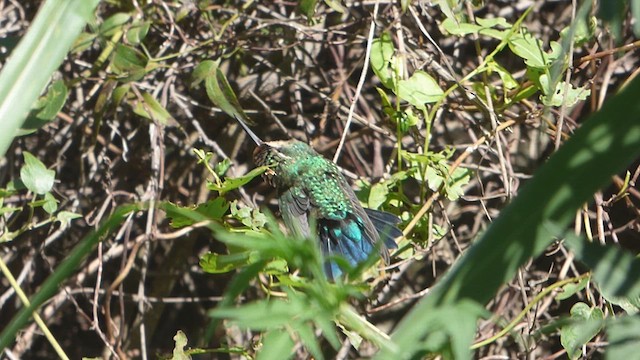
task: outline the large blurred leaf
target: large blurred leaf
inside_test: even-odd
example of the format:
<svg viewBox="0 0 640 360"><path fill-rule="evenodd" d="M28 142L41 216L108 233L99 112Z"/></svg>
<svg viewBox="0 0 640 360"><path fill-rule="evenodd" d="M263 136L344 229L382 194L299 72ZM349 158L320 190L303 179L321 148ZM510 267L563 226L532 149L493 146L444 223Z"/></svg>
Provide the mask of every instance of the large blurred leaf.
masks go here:
<svg viewBox="0 0 640 360"><path fill-rule="evenodd" d="M640 91L640 79L636 78L620 93L610 99L600 111L592 116L549 160L522 189L517 197L499 216L480 239L465 253L422 302L415 307L405 316L392 337L398 347L396 352L384 351L377 358L384 359L395 357L407 358L416 354L430 338L446 336L440 330L425 326L429 316L441 308L465 299L484 304L494 295L501 285L513 277L517 269L530 258L539 255L557 236L544 225L551 222L563 229L574 219L575 211L609 180L610 176L620 171L640 154Z"/></svg>
<svg viewBox="0 0 640 360"><path fill-rule="evenodd" d="M629 6L633 17L636 20L632 22L635 35L640 37L640 1L634 0L608 0L599 2L599 16L611 25L611 31L618 40L621 40L622 31L621 31L623 22L627 15L625 9L627 5Z"/></svg>
<svg viewBox="0 0 640 360"><path fill-rule="evenodd" d="M606 356L606 360L631 359L636 358L640 352L640 316L627 316L625 317L619 318L607 325L607 332L609 345L607 349Z"/></svg>
<svg viewBox="0 0 640 360"><path fill-rule="evenodd" d="M93 11L100 0L48 0L42 6L27 33L12 53L10 59L4 66L0 75L0 117L3 130L0 134L0 156L5 153L17 131L24 121L28 113L47 84L54 70L59 66L87 21L93 18Z"/></svg>
<svg viewBox="0 0 640 360"><path fill-rule="evenodd" d="M58 291L60 284L67 280L97 244L119 226L126 216L133 211L139 210L143 207L136 205L129 205L116 208L111 216L96 230L85 237L71 250L66 258L44 282L30 300L31 304L27 307L23 307L18 313L14 315L9 324L5 326L0 334L0 349L5 349L14 342L16 333L24 326L35 311L54 294Z"/></svg>

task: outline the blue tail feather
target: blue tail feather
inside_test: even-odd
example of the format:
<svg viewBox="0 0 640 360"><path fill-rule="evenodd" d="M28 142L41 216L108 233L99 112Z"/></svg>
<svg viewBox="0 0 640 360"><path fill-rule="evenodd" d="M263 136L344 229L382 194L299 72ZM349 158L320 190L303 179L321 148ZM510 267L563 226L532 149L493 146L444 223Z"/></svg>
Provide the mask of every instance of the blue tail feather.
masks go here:
<svg viewBox="0 0 640 360"><path fill-rule="evenodd" d="M379 250L375 243L374 239L370 239L365 230L365 225L363 222L353 218L348 218L343 220L334 220L322 219L318 221L319 235L322 251L325 257L340 256L346 260L350 266L354 267L365 261L375 252ZM398 218L391 214L375 210L365 209L381 240L386 248L393 249L398 247L394 239L402 236L402 232L395 226L401 221ZM335 261L329 260L325 264L325 272L328 278L333 279L342 275L343 271Z"/></svg>

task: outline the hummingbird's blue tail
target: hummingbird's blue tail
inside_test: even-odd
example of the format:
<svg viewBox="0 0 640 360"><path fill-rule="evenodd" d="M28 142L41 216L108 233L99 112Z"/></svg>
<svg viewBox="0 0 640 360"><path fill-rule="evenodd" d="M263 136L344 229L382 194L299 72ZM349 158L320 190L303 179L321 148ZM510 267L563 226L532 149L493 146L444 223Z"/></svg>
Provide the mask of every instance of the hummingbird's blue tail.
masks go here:
<svg viewBox="0 0 640 360"><path fill-rule="evenodd" d="M341 220L333 220L323 219L318 221L319 235L322 251L325 257L339 256L345 259L350 266L354 267L365 261L374 253L381 253L386 263L388 263L388 249L396 249L397 245L394 239L402 236L402 232L396 226L400 221L397 217L389 213L370 209L364 209L374 228L368 231L366 221L356 216L351 217ZM325 273L329 279L334 279L342 275L343 271L335 260L328 260L325 265ZM371 235L371 231L375 231L380 237L378 242Z"/></svg>

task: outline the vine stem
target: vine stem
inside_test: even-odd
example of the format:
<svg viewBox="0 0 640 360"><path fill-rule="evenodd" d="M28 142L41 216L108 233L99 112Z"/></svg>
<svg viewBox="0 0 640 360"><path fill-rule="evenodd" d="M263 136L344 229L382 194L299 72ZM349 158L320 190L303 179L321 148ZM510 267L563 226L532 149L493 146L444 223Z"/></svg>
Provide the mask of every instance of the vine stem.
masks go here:
<svg viewBox="0 0 640 360"><path fill-rule="evenodd" d="M569 284L578 282L590 276L589 271L577 277L561 280L547 287L537 295L534 298L509 324L495 335L491 337L473 344L470 349L474 350L491 343L504 336L512 330L524 317L533 307L536 304L551 292L560 287Z"/></svg>

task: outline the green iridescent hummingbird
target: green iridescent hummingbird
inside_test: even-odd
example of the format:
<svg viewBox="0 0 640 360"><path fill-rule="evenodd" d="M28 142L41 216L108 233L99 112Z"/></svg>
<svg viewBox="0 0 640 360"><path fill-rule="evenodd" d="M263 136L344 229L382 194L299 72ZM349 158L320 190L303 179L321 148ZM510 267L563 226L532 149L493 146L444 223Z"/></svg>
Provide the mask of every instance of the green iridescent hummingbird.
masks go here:
<svg viewBox="0 0 640 360"><path fill-rule="evenodd" d="M275 141L265 142L252 132L237 115L236 119L258 147L253 152L255 165L269 167L264 176L268 183L277 189L279 206L284 223L292 234L302 238L309 238L313 233L320 240L320 246L325 258L330 259L338 255L347 260L350 265L354 267L368 259L370 255L377 251L386 264L390 263L388 249L398 248L394 239L402 236L402 232L396 227L400 220L392 214L376 210L363 208L346 179L341 173L336 164L326 159L305 143L297 140ZM328 278L333 279L340 276L343 271L335 261L327 260L324 267ZM315 219L316 229L311 229L311 219Z"/></svg>

